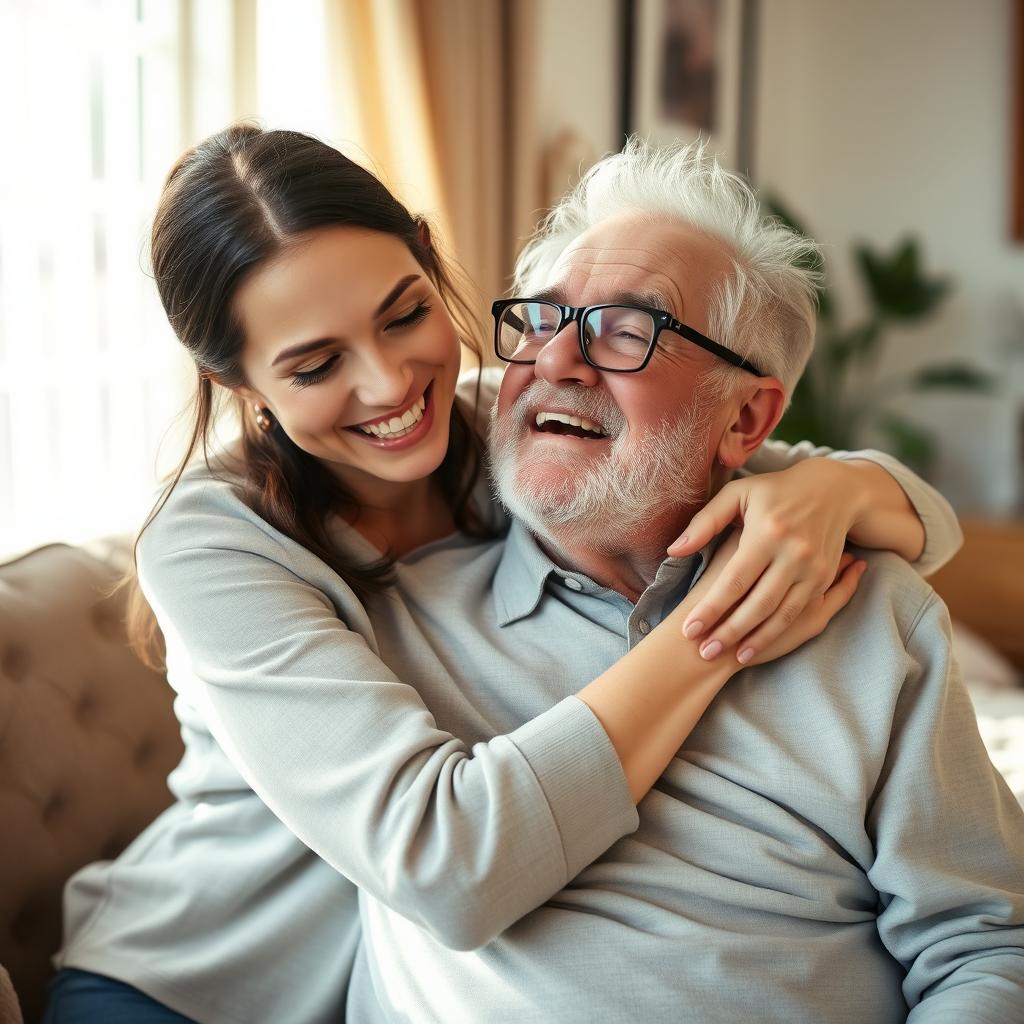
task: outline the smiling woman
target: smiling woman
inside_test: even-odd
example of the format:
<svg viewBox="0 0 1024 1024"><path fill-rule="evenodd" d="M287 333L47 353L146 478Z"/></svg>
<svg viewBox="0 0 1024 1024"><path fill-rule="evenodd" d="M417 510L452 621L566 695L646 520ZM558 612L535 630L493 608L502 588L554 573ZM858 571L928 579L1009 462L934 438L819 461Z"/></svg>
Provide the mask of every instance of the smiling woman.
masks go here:
<svg viewBox="0 0 1024 1024"><path fill-rule="evenodd" d="M248 274L234 295L234 309L246 342L239 361L246 382L231 389L244 400L273 417L293 443L313 457L365 506L388 507L399 501L409 519L421 528L449 532L453 527L450 511L430 474L445 458L461 354L458 333L451 319L442 312L442 297L405 242L393 235L362 227L332 226L298 234L280 253ZM372 540L380 539L372 522L364 514L352 524ZM392 548L401 551L416 545L413 536L407 542L392 537Z"/></svg>
<svg viewBox="0 0 1024 1024"><path fill-rule="evenodd" d="M468 419L453 403L462 341L471 346L476 335L472 318L423 221L413 219L369 172L307 136L239 126L196 147L171 172L153 229L153 269L168 318L197 365L197 420L176 480L199 445L205 446L219 391L232 393L243 430L235 456L253 469L245 475L248 502L270 522L325 559L359 593L371 593L388 577L387 563L366 564L339 551L324 531L328 515L344 513L358 530L391 555L457 527L477 536L488 531L468 501L480 467ZM212 179L202 187L221 189L224 209L190 201L190 192L205 175ZM218 254L217 272L210 281L202 268L183 262L180 253L206 251ZM422 401L424 415L416 432L392 440L393 426ZM149 618L143 603L137 602L140 622ZM288 150L277 156L270 146L276 141Z"/></svg>

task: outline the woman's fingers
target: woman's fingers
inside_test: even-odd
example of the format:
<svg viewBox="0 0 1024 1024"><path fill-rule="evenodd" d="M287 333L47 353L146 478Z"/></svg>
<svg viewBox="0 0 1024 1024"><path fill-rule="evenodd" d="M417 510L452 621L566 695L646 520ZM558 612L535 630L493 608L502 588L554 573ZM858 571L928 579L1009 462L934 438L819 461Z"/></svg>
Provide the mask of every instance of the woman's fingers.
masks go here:
<svg viewBox="0 0 1024 1024"><path fill-rule="evenodd" d="M669 555L675 557L685 556L699 550L738 518L741 512L741 493L739 489L726 484L692 519L682 535L670 545L667 550Z"/></svg>
<svg viewBox="0 0 1024 1024"><path fill-rule="evenodd" d="M808 640L821 634L838 612L846 606L856 591L867 565L864 560L849 562L834 582L819 600L773 641L758 650L747 664L757 665L766 663L791 652Z"/></svg>
<svg viewBox="0 0 1024 1024"><path fill-rule="evenodd" d="M736 656L741 665L748 663L760 652L767 649L791 626L803 615L819 614L824 597L820 589L805 582L792 587L773 613L746 635L737 633ZM854 562L854 556L847 552L842 556L837 574L826 592L827 593L840 583L843 574ZM732 625L732 617L727 625Z"/></svg>
<svg viewBox="0 0 1024 1024"><path fill-rule="evenodd" d="M779 635L802 614L815 594L810 585L802 581L792 586L787 573L773 565L764 574L752 590L733 610L721 624L715 627L701 643L700 654L707 660L711 660L723 651L742 641L736 649L736 655L742 664L748 662L754 651L762 648ZM747 654L749 647L754 649Z"/></svg>
<svg viewBox="0 0 1024 1024"><path fill-rule="evenodd" d="M841 572L837 580L824 595L819 613L821 633L835 615L846 606L853 596L867 567L867 561L859 560L854 562Z"/></svg>
<svg viewBox="0 0 1024 1024"><path fill-rule="evenodd" d="M683 633L688 639L695 639L714 631L722 618L749 593L772 561L771 554L749 543L745 545L742 533L734 554L728 558L721 570L716 573L716 562L726 556L727 550L724 545L716 554L709 569L714 578L708 591L689 614L684 622ZM767 608L766 615L774 609ZM753 621L751 628L758 623Z"/></svg>

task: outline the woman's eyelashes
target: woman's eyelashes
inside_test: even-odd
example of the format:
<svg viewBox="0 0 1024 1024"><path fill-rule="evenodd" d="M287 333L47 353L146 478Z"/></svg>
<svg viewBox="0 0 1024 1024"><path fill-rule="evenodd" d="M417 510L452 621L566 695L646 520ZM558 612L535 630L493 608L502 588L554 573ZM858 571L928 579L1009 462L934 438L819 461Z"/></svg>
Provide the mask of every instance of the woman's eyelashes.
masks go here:
<svg viewBox="0 0 1024 1024"><path fill-rule="evenodd" d="M319 366L309 371L296 371L291 374L290 386L300 388L319 383L328 376L340 358L340 354L336 353ZM414 326L422 321L429 314L431 307L426 303L420 302L409 313L392 321L385 326L384 331L400 330Z"/></svg>
<svg viewBox="0 0 1024 1024"><path fill-rule="evenodd" d="M325 379L340 358L340 354L334 354L319 366L309 371L297 371L292 374L291 387L300 388L315 384Z"/></svg>
<svg viewBox="0 0 1024 1024"><path fill-rule="evenodd" d="M412 326L422 321L430 311L430 306L424 302L420 302L407 314L389 323L384 330L390 330L394 328L402 328Z"/></svg>

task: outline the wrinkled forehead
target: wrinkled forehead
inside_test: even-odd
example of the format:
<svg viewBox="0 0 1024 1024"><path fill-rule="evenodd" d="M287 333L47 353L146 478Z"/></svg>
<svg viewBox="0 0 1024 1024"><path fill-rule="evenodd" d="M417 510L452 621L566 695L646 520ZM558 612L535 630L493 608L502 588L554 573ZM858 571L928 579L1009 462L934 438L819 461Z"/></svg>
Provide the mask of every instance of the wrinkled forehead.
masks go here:
<svg viewBox="0 0 1024 1024"><path fill-rule="evenodd" d="M714 284L732 270L731 254L725 243L690 224L676 220L655 220L651 215L629 212L601 222L579 236L562 252L545 281L545 291L558 294L562 301L576 305L622 300L626 296L642 304L660 307L680 318L696 305L704 305Z"/></svg>

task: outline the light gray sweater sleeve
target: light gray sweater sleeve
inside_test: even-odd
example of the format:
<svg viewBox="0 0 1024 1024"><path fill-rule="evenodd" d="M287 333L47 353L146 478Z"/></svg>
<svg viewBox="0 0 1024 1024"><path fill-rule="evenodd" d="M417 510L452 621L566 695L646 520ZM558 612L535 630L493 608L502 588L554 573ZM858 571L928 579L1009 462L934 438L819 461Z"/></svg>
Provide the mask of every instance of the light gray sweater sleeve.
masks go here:
<svg viewBox="0 0 1024 1024"><path fill-rule="evenodd" d="M172 681L204 715L213 734L251 788L296 836L339 872L452 948L469 949L482 945L557 892L620 837L636 829L639 820L620 763L603 728L586 705L572 696L515 731L469 748L438 727L411 680L399 681L373 652L372 628L355 597L341 610L314 581L329 569L246 509L233 509L228 499L206 498L187 509L188 528L161 529L161 515L143 535L139 548L140 580L166 638ZM183 534L203 542L183 544Z"/></svg>
<svg viewBox="0 0 1024 1024"><path fill-rule="evenodd" d="M911 564L918 573L926 577L938 570L952 558L962 546L963 536L957 517L951 505L941 494L891 455L872 449L849 451L836 450L804 441L792 446L780 441L766 441L744 466L752 474L781 471L804 459L812 457L827 457L842 460L861 460L874 462L887 471L905 492L925 530L925 546L919 558Z"/></svg>
<svg viewBox="0 0 1024 1024"><path fill-rule="evenodd" d="M944 604L930 594L908 642L909 672L895 707L888 753L866 821L876 850L868 875L882 902L877 924L882 943L905 968L904 995L911 1009L907 1024L997 1024L1024 1019L1024 818L1007 785L990 763L979 733L970 700L950 651L950 625Z"/></svg>

